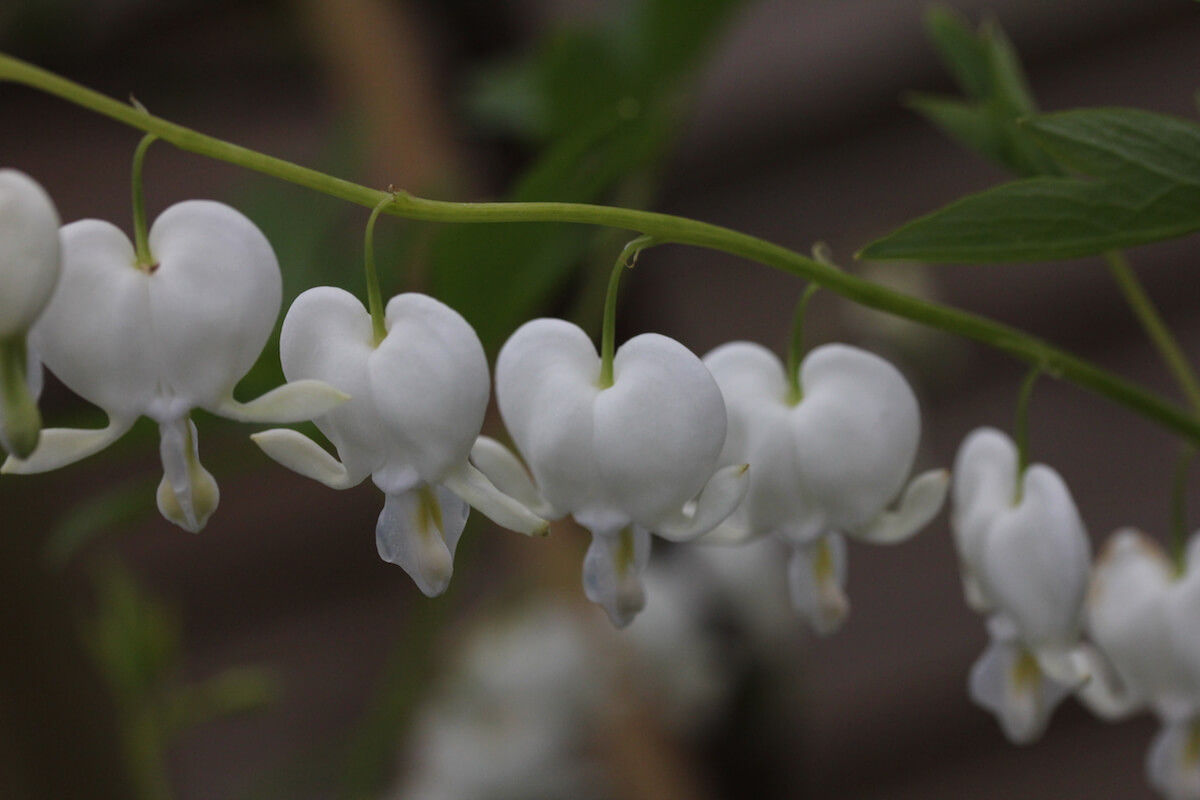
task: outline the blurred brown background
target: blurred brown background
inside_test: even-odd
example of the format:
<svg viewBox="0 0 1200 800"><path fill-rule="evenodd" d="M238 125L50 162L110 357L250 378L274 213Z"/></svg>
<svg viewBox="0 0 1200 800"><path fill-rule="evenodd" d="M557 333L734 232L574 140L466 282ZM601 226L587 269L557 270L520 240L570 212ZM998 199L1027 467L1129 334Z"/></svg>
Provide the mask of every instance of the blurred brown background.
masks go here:
<svg viewBox="0 0 1200 800"><path fill-rule="evenodd" d="M383 498L370 486L338 494L272 467L235 427L201 424L202 453L222 486L222 509L195 538L150 515L92 542L63 569L47 567L43 544L80 496L142 481L148 510L158 469L152 434L52 475L0 479L0 796L120 797L131 791L121 770L115 711L76 636L93 610L92 569L108 557L124 559L147 589L179 613L186 650L184 675L201 678L233 665L261 665L278 674L281 698L262 712L195 726L170 747L169 770L178 798L331 797L327 753L391 719L384 698L406 657L426 664L416 680L433 682L465 633L513 594L544 585L575 604L584 537L563 524L549 541L529 541L479 525L463 540L451 597L428 602L402 573L377 560L370 534ZM611 14L613 4L582 0L399 2L365 0L238 3L223 0L31 2L0 8L0 48L116 97L132 95L160 116L274 155L334 170L348 164L356 180L467 200L497 197L523 164L523 150L470 124L463 112L464 85L479 65L526 48L559 27ZM749 719L725 709L726 730L682 743L657 731L653 697L633 695L632 711L601 723L593 743L618 797L991 798L1149 798L1141 764L1156 725L1146 716L1115 726L1099 722L1070 701L1058 711L1044 740L1028 749L1007 745L994 721L965 698L966 671L985 644L984 626L963 605L945 515L927 531L896 549L851 546L849 591L855 609L845 629L826 641L808 635L798 617L780 642L792 671L773 676L775 694ZM737 228L802 251L823 239L848 269L855 249L904 221L1005 176L946 140L898 103L905 90L951 90L921 27L922 2L904 0L758 0L737 13L701 70L679 140L665 166L655 208ZM1200 76L1200 6L1187 0L960 0L946 5L999 19L1023 57L1041 107L1128 105L1195 118ZM1096 546L1118 525L1165 533L1176 443L1159 429L1073 387L1042 381L1032 405L1032 456L1059 469L1073 489ZM939 299L1017 325L1171 395L1174 390L1097 260L1075 263L935 268L923 275ZM715 253L666 248L648 253L628 280L620 337L652 329L680 339L699 354L730 338L754 339L782 351L798 281ZM927 422L919 468L950 464L962 436L981 424L1009 428L1022 367L981 348L932 336L880 340L878 330L833 295L817 295L808 339L858 341L895 359L917 384ZM129 161L139 134L55 99L0 84L0 165L21 168L48 187L65 221L96 215L127 226ZM267 187L241 170L159 146L150 151L146 179L151 213L187 197L215 197L256 207L304 189ZM1200 321L1195 310L1200 249L1194 238L1131 252L1132 261L1190 354L1200 352ZM319 197L311 207L346 222L345 286L359 289L357 238L365 213ZM65 391L51 386L45 399L49 419L76 413ZM287 244L275 238L292 291L308 285L289 268Z"/></svg>

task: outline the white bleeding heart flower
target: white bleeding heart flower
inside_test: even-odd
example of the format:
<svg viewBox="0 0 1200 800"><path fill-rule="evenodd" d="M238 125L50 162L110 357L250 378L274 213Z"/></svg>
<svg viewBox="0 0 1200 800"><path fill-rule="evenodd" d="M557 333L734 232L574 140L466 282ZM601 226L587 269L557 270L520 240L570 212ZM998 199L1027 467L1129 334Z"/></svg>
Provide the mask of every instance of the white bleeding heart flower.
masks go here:
<svg viewBox="0 0 1200 800"><path fill-rule="evenodd" d="M818 347L808 354L799 368L799 397L793 397L785 367L773 353L756 343L736 342L720 346L703 358L722 391L728 414L728 431L720 463L750 463L750 485L742 505L708 539L732 543L774 533L794 548L789 574L793 604L819 633L830 633L840 625L850 608L843 589L845 578L845 544L841 534L878 544L903 541L922 528L939 512L948 490L949 476L945 470L930 470L908 481L920 436L920 416L916 398L903 376L888 361L858 348L837 344ZM896 510L887 508L900 495Z"/></svg>
<svg viewBox="0 0 1200 800"><path fill-rule="evenodd" d="M1086 630L1115 673L1120 695L1096 698L1095 692L1080 695L1102 716L1116 717L1144 707L1153 708L1162 719L1176 720L1186 718L1200 711L1193 678L1181 657L1184 653L1176 639L1170 613L1171 607L1185 607L1189 586L1200 581L1200 570L1190 574L1185 584L1159 546L1141 532L1124 528L1110 538L1095 565L1086 606ZM1084 689L1111 688L1098 682Z"/></svg>
<svg viewBox="0 0 1200 800"><path fill-rule="evenodd" d="M1200 797L1200 654L1200 622L1195 611L1200 601L1200 539L1194 538L1187 551L1185 570L1180 574L1155 542L1138 531L1126 529L1114 533L1097 562L1087 603L1087 630L1115 673L1118 680L1081 690L1081 699L1101 716L1115 717L1143 708L1153 709L1163 725L1148 751L1146 762L1147 779L1154 788L1172 800L1195 800Z"/></svg>
<svg viewBox="0 0 1200 800"><path fill-rule="evenodd" d="M719 388L698 358L680 343L655 333L630 338L614 355L612 385L601 385L601 361L590 338L578 327L561 320L539 318L520 327L501 349L496 368L497 400L506 426L536 481L536 488L518 460L499 443L482 437L472 452L472 460L502 489L552 519L570 514L594 536L584 563L584 588L588 598L602 605L615 625L626 626L646 602L640 577L649 557L651 532L681 542L702 535L729 515L741 499L747 484L745 464L718 469L718 459L726 433L725 409Z"/></svg>
<svg viewBox="0 0 1200 800"><path fill-rule="evenodd" d="M955 462L952 525L962 567L967 598L975 610L988 614L992 643L973 669L970 684L972 698L998 715L1005 732L1014 742L1026 743L1038 738L1057 703L1089 677L1088 660L1080 648L1082 609L1090 571L1090 543L1071 494L1058 473L1045 465L1033 464L1018 477L1016 448L1008 437L994 429L984 428L974 431L962 444Z"/></svg>
<svg viewBox="0 0 1200 800"><path fill-rule="evenodd" d="M450 582L454 551L472 505L501 526L527 534L547 534L548 523L499 491L467 459L482 426L489 395L488 365L482 346L472 327L453 309L426 295L412 293L395 296L386 304L386 336L376 345L370 314L352 294L332 287L317 287L301 294L288 311L282 328L280 349L283 371L288 380L319 379L342 389L353 398L314 421L337 449L340 461L303 434L287 429L268 430L252 437L269 456L290 469L338 489L359 485L369 474L387 497L376 529L379 556L404 568L428 597L443 593Z"/></svg>
<svg viewBox="0 0 1200 800"><path fill-rule="evenodd" d="M27 334L49 302L60 275L59 217L53 202L39 184L23 173L9 168L0 171L0 447L18 456L28 456L36 447L41 427L36 402L41 387L41 368L27 344Z"/></svg>
<svg viewBox="0 0 1200 800"><path fill-rule="evenodd" d="M154 264L140 267L132 243L117 227L100 220L82 220L61 228L62 274L56 291L31 333L32 344L44 362L69 388L107 413L110 422L103 430L47 429L37 448L27 459L8 458L3 472L36 473L60 467L97 452L122 436L142 414L158 422L161 432L160 452L165 474L157 493L159 510L170 520L192 532L200 530L219 502L217 484L199 462L196 431L188 413L196 407L239 421L302 421L323 413L347 398L330 386L313 381L288 384L246 404L233 399L234 386L255 362L275 323L281 300L281 280L278 263L267 239L249 219L228 206L210 201L184 201L165 210L150 228L148 241Z"/></svg>

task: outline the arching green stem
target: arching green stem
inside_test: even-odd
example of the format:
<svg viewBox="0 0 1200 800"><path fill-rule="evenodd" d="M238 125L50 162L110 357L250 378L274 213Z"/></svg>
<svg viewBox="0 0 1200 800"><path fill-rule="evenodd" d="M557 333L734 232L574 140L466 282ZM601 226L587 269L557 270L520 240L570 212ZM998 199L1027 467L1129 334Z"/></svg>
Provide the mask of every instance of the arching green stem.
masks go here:
<svg viewBox="0 0 1200 800"><path fill-rule="evenodd" d="M1134 313L1187 400L1194 413L1200 416L1200 383L1193 368L1138 279L1124 255L1118 251L1110 251L1104 255L1111 273Z"/></svg>
<svg viewBox="0 0 1200 800"><path fill-rule="evenodd" d="M1196 453L1196 448L1191 445L1183 445L1180 450L1173 478L1169 540L1169 551L1177 575L1182 575L1186 566L1186 553L1188 536L1187 523L1187 484L1191 465Z"/></svg>
<svg viewBox="0 0 1200 800"><path fill-rule="evenodd" d="M138 268L151 272L156 263L150 251L148 240L148 229L146 217L143 178L143 167L146 153L150 145L159 138L156 134L148 133L140 142L135 151L132 169L132 189L135 250Z"/></svg>
<svg viewBox="0 0 1200 800"><path fill-rule="evenodd" d="M756 237L711 224L665 214L598 205L543 202L464 203L429 200L398 191L385 212L411 219L456 223L545 222L576 223L613 227L651 235L658 242L704 247L757 262L805 278L857 303L988 345L1030 364L1040 365L1048 375L1070 381L1111 400L1200 446L1200 418L1186 409L1022 331L974 314L903 294L839 270L817 260ZM389 194L192 131L11 57L0 53L0 79L19 82L155 135L183 150L231 163L373 209Z"/></svg>
<svg viewBox="0 0 1200 800"><path fill-rule="evenodd" d="M375 347L378 347L387 334L384 307L376 269L373 237L375 224L380 213L393 202L394 197L390 194L375 206L369 217L364 237L364 257L368 299L368 306L372 322L372 327Z"/></svg>
<svg viewBox="0 0 1200 800"><path fill-rule="evenodd" d="M615 337L616 307L619 290L620 277L624 270L633 267L641 251L656 244L654 237L643 235L627 243L618 257L611 272L606 295L601 342L601 370L598 383L601 388L607 388L613 386L613 362L615 355Z"/></svg>
<svg viewBox="0 0 1200 800"><path fill-rule="evenodd" d="M1028 408L1034 386L1042 371L1040 367L1035 365L1030 371L1022 383L1018 397L1014 429L1014 436L1017 448L1018 458L1013 505L1019 504L1022 498L1023 482L1023 476L1029 464Z"/></svg>
<svg viewBox="0 0 1200 800"><path fill-rule="evenodd" d="M800 363L803 357L804 339L804 329L807 306L811 298L821 286L815 283L810 283L806 288L797 304L793 317L792 329L787 361L787 372L789 380L789 390L787 400L789 405L796 405L802 400L803 394L799 376Z"/></svg>

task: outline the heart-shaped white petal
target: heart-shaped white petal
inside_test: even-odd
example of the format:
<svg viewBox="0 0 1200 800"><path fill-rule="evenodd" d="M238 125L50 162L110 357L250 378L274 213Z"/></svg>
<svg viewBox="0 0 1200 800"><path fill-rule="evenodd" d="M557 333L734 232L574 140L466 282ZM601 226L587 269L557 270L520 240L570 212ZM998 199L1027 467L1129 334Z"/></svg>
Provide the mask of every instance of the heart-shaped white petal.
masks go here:
<svg viewBox="0 0 1200 800"><path fill-rule="evenodd" d="M25 174L11 169L0 169L0 341L29 330L49 301L59 278L60 269L59 218L55 206L42 187Z"/></svg>
<svg viewBox="0 0 1200 800"><path fill-rule="evenodd" d="M801 400L791 404L785 368L774 354L759 345L739 341L718 347L703 359L722 389L729 415L729 428L721 462L751 464L750 489L730 524L755 533L775 532L796 543L809 542L833 529L885 539L911 533L920 526L907 523L920 517L927 521L938 509L925 502L940 499L922 484L920 513L906 512L903 526L879 518L887 505L899 493L909 475L920 433L920 419L915 396L901 374L888 362L868 352L844 345L827 345L811 351L800 366Z"/></svg>
<svg viewBox="0 0 1200 800"><path fill-rule="evenodd" d="M1139 703L1153 705L1163 717L1176 718L1189 715L1194 707L1191 679L1172 639L1172 631L1168 616L1168 606L1183 607L1171 564L1158 546L1141 532L1125 529L1114 534L1097 561L1087 602L1086 625L1089 634L1114 668L1123 685Z"/></svg>
<svg viewBox="0 0 1200 800"><path fill-rule="evenodd" d="M999 612L1013 620L1023 642L1032 649L1070 646L1077 640L1081 618L1081 611L1090 572L1090 547L1083 524L1069 491L1057 472L1043 465L1035 464L1026 469L1020 503L996 515L984 539L978 572L984 592Z"/></svg>
<svg viewBox="0 0 1200 800"><path fill-rule="evenodd" d="M156 265L150 272L138 268L131 242L116 226L97 220L82 220L62 228L63 278L34 332L34 344L47 366L71 389L117 418L147 415L161 422L178 419L193 406L217 411L258 356L272 328L279 307L281 278L273 251L261 231L235 209L210 201L187 201L167 208L150 229L149 242Z"/></svg>
<svg viewBox="0 0 1200 800"><path fill-rule="evenodd" d="M718 388L700 361L678 342L656 334L643 334L628 341L615 353L613 386L599 387L600 360L589 338L577 327L561 320L541 319L524 324L502 348L496 367L497 399L508 430L532 471L541 494L550 505L596 528L620 528L632 521L651 530L674 518L687 502L701 492L713 474L725 434L724 406Z"/></svg>

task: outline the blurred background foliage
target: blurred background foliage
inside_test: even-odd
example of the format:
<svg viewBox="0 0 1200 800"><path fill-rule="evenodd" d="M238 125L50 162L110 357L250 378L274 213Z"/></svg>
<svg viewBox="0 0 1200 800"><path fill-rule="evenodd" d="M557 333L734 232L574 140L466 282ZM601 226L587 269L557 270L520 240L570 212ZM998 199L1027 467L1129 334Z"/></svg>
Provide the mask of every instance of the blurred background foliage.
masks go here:
<svg viewBox="0 0 1200 800"><path fill-rule="evenodd" d="M103 455L50 475L0 482L0 796L18 798L597 798L1146 796L1139 766L1149 727L1118 735L1067 709L1037 754L1012 755L986 716L968 706L960 685L983 637L962 608L944 525L897 552L854 554L854 622L832 642L809 643L787 606L777 554L768 548L729 559L657 548L648 611L627 633L616 636L583 600L578 578L585 538L563 522L548 542L529 542L471 521L448 595L430 602L374 553L370 533L382 500L372 486L335 494L276 469L247 442L245 428L197 413L203 459L222 486L222 506L202 536L188 537L158 518L152 497L159 476L154 425L145 422ZM513 0L169 0L8 0L0 5L0 49L200 130L365 183L449 199L559 200L663 208L737 227L805 251L820 237L842 255L918 213L998 179L999 171L958 155L899 106L902 91L950 89L922 32L918 0ZM598 330L606 276L625 234L568 225L441 226L388 220L375 235L385 291L429 290L470 319L491 355L524 319L557 314ZM1043 103L1155 103L1176 114L1191 108L1197 40L1193 3L1176 0L1062 0L1056 3L951 2L967 16L993 11L1018 44ZM368 211L160 146L147 159L150 214L188 196L218 197L239 207L269 235L284 268L285 304L310 285L336 284L364 297L361 232ZM781 345L799 285L789 277L731 268L713 255L653 253L627 285L621 333L654 328L701 351L733 336ZM51 100L0 84L0 163L24 169L47 185L65 220L101 215L128 229L128 166L138 135ZM823 298L813 305L813 338L869 342L940 394L926 403L938 416L923 462L945 465L965 428L1008 418L1012 373L994 359L861 316ZM1029 286L998 272L933 277L919 267L873 271L874 277L993 314L1135 370L1148 359L1124 354L1123 329L1083 268L1068 267ZM1137 442L1137 464L1108 466L1097 452L1132 452L1124 421L1078 413L1050 389L1042 392L1041 454L1078 478L1098 523L1127 523L1128 497L1155 497L1154 474L1170 474L1172 441ZM1044 169L1018 138L972 139L992 121L1018 117L1029 105L1021 70L985 63L958 75L965 102L923 91L909 105L1019 174ZM51 382L42 401L50 425L102 425L102 416ZM1194 279L1162 268L1149 278L1187 333ZM237 393L251 398L282 381L274 340ZM974 46L943 24L940 44L968 51ZM1087 751L1094 766L1063 767L1065 755ZM1147 258L1180 263L1177 249Z"/></svg>

